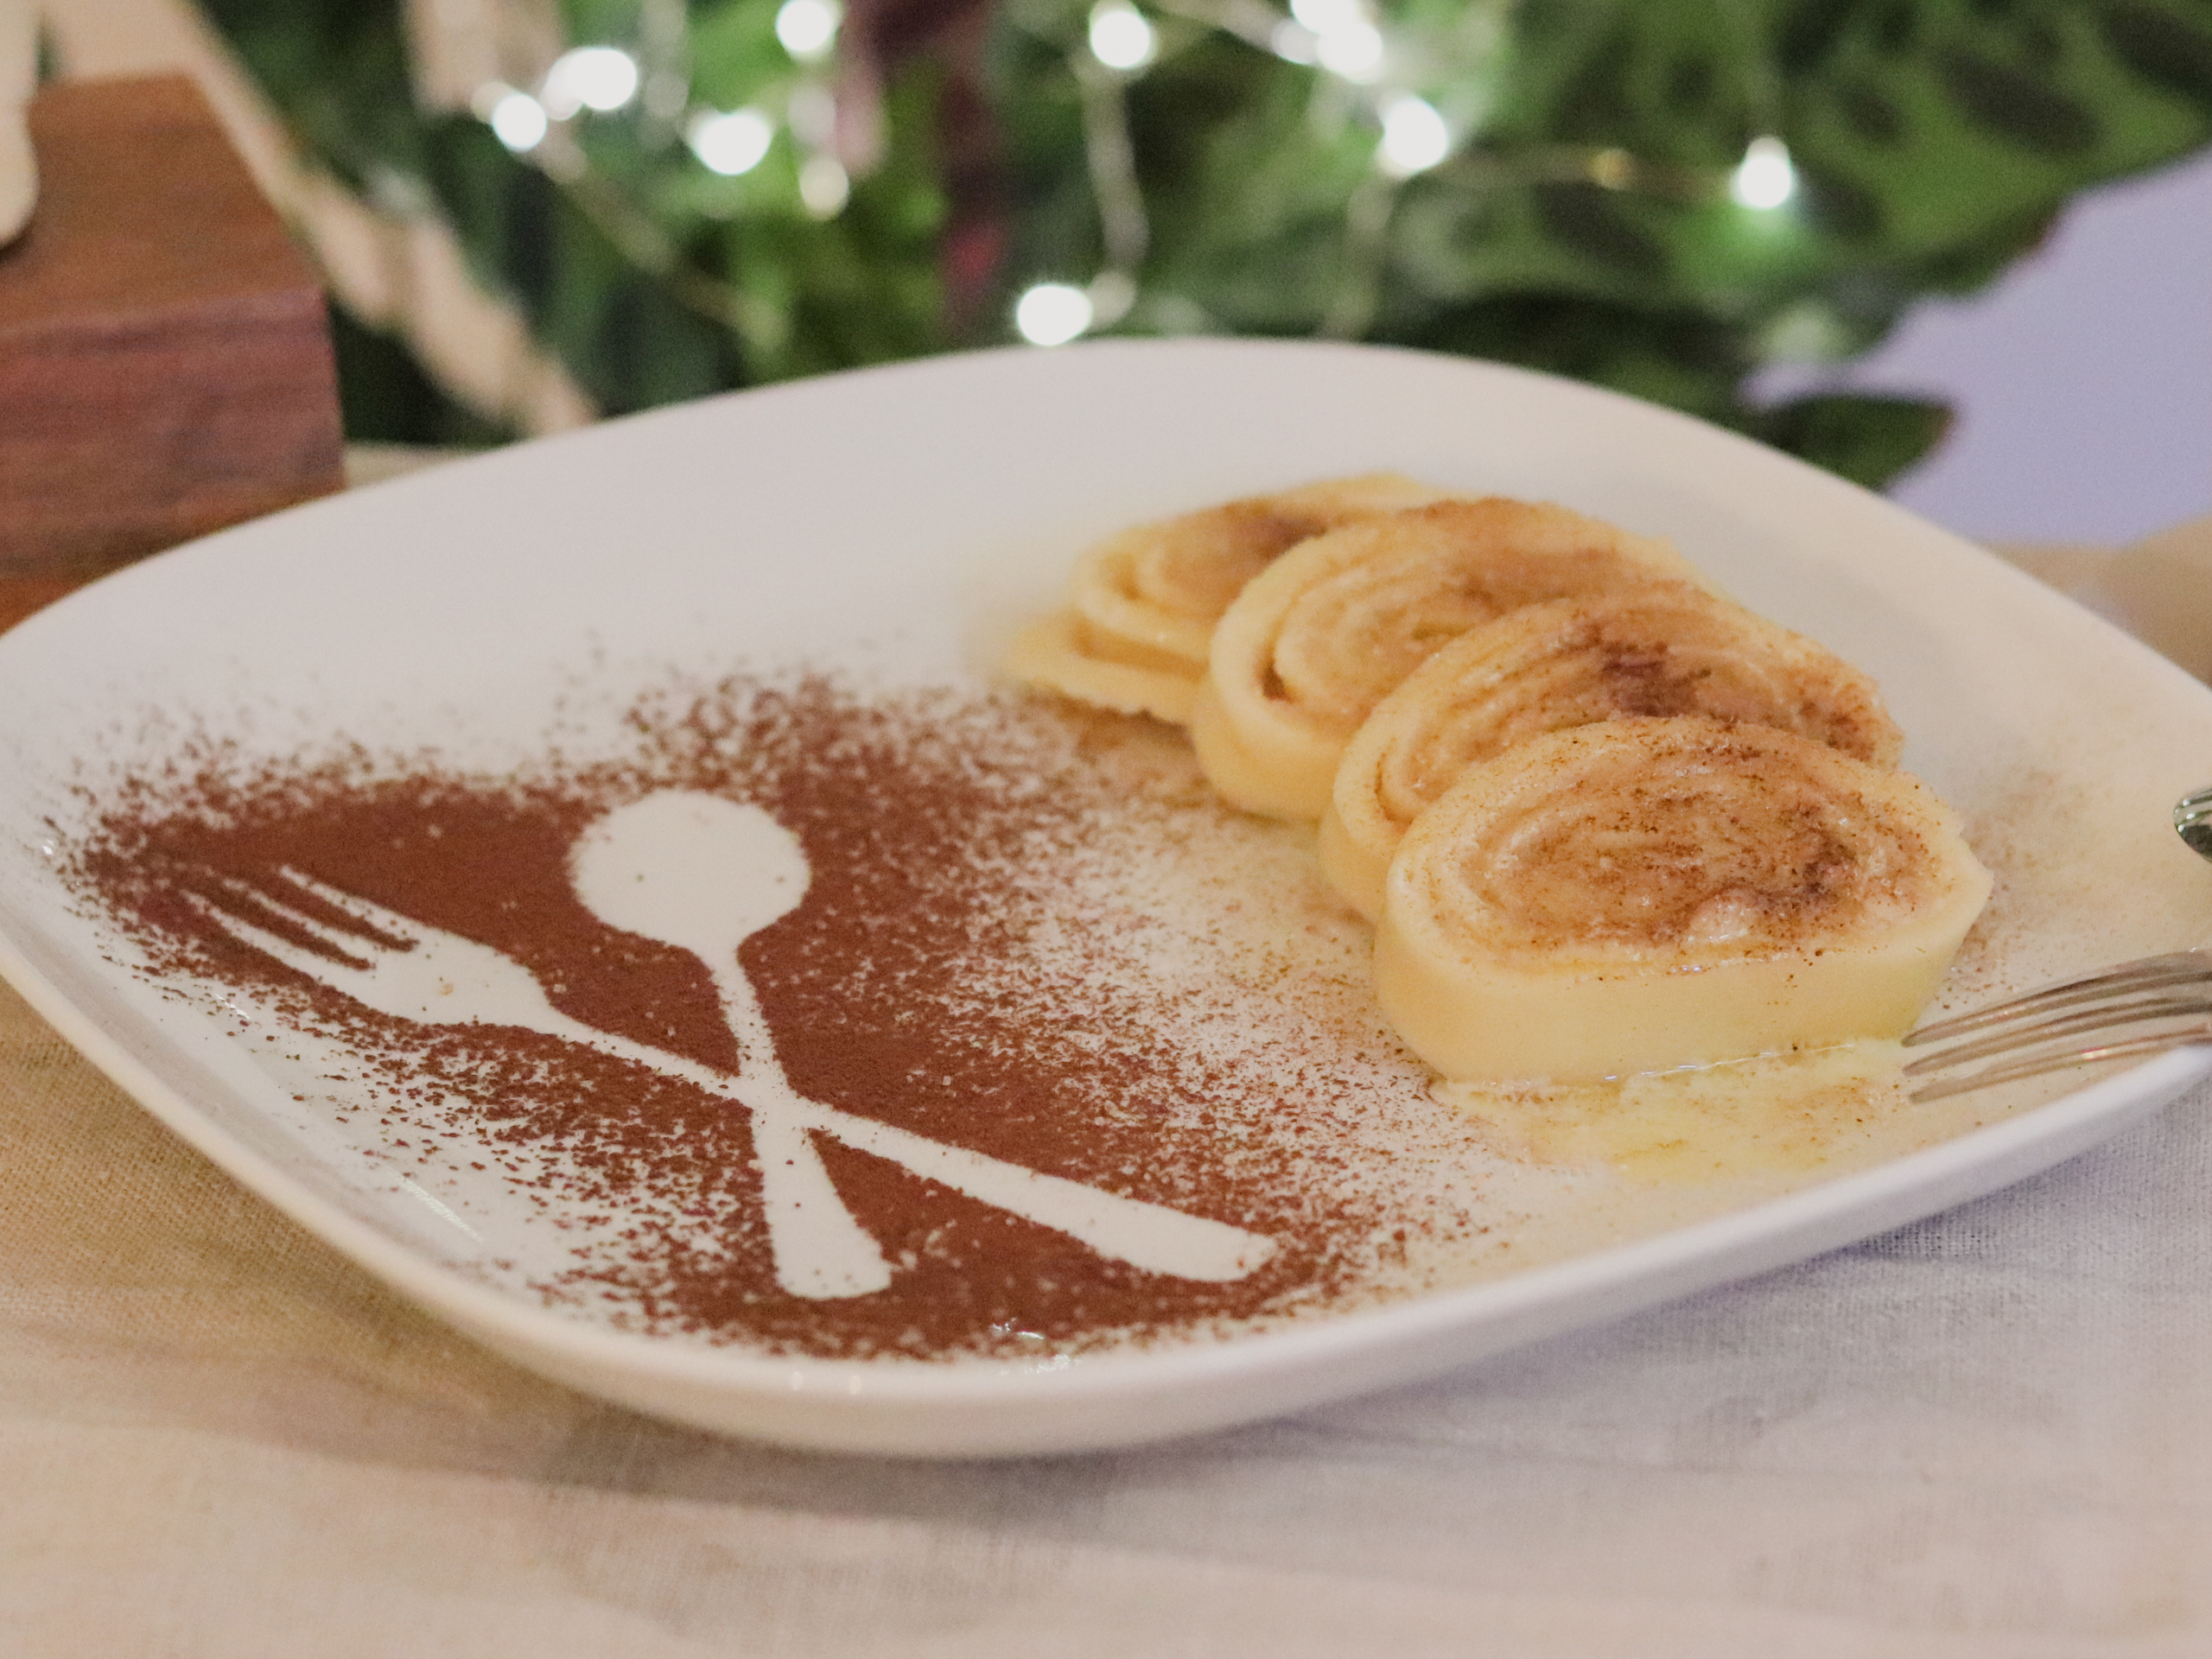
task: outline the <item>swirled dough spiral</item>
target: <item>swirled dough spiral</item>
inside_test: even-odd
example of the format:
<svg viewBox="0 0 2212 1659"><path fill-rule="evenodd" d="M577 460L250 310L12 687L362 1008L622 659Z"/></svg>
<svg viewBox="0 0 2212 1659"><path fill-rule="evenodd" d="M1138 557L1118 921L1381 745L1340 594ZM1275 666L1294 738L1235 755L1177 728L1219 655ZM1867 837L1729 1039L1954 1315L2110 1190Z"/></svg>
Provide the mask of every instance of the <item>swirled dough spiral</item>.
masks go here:
<svg viewBox="0 0 2212 1659"><path fill-rule="evenodd" d="M1382 701L1346 746L1319 833L1319 860L1332 883L1371 920L1381 913L1386 868L1406 828L1467 769L1541 733L1623 717L1694 715L1790 730L1878 766L1894 766L1903 740L1869 678L1818 645L1711 595L1688 588L1628 590L1523 607L1469 632L1445 645Z"/></svg>
<svg viewBox="0 0 2212 1659"><path fill-rule="evenodd" d="M1199 679L1185 661L1137 645L1093 627L1079 612L1069 607L1023 627L1009 645L1003 662L1004 671L1014 680L1052 690L1086 703L1122 713L1149 715L1174 725L1188 725Z"/></svg>
<svg viewBox="0 0 2212 1659"><path fill-rule="evenodd" d="M1217 789L1235 805L1277 817L1316 819L1325 810L1344 745L1380 701L1443 644L1471 628L1530 604L1625 587L1702 582L1698 572L1666 543L1638 537L1555 505L1491 498L1440 503L1344 526L1299 544L1247 584L1216 627L1206 677L1193 703L1191 728L1200 762Z"/></svg>
<svg viewBox="0 0 2212 1659"><path fill-rule="evenodd" d="M1286 549L1338 525L1445 498L1444 493L1396 474L1384 473L1324 481L1272 495L1244 499L1125 531L1093 548L1078 563L1073 582L1073 606L1022 629L1007 652L1003 668L1010 677L1103 708L1187 725L1214 626L1243 585Z"/></svg>
<svg viewBox="0 0 2212 1659"><path fill-rule="evenodd" d="M1541 735L1471 768L1411 826L1391 864L1374 962L1381 1005L1402 1037L1446 1078L1585 1080L1902 1034L1929 998L1991 888L1948 808L1910 775L1883 770L1790 733L1694 718L1611 721Z"/></svg>
<svg viewBox="0 0 2212 1659"><path fill-rule="evenodd" d="M1274 494L1247 498L1123 531L1087 551L1079 561L1073 578L1074 606L1091 626L1105 634L1188 662L1193 679L1204 670L1215 624L1248 582L1292 546L1344 524L1445 499L1446 493L1395 473L1381 473L1323 481Z"/></svg>

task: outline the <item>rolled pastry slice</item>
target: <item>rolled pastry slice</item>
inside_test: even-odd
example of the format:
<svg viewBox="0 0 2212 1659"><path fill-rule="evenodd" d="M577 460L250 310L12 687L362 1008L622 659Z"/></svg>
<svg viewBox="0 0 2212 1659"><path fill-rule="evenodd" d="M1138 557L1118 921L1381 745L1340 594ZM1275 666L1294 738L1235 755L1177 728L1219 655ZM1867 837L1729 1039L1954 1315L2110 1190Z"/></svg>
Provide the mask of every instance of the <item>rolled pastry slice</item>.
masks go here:
<svg viewBox="0 0 2212 1659"><path fill-rule="evenodd" d="M1445 499L1447 493L1397 474L1381 473L1325 481L1274 494L1244 499L1123 531L1088 551L1078 563L1073 581L1074 604L1094 631L1187 661L1193 680L1204 671L1213 626L1245 583L1288 548L1332 528L1364 518Z"/></svg>
<svg viewBox="0 0 2212 1659"><path fill-rule="evenodd" d="M1370 920L1380 915L1386 869L1405 829L1469 767L1542 733L1615 718L1692 715L1790 730L1883 768L1895 766L1903 741L1871 679L1811 640L1697 589L1637 588L1522 607L1447 643L1382 700L1347 744L1320 828L1319 853L1325 874Z"/></svg>
<svg viewBox="0 0 2212 1659"><path fill-rule="evenodd" d="M1344 745L1377 703L1448 639L1526 605L1635 586L1704 583L1698 572L1666 543L1638 537L1558 506L1491 499L1444 502L1345 526L1301 543L1246 584L1216 629L1205 680L1192 707L1192 736L1200 763L1220 793L1240 808L1283 817L1318 819L1326 809Z"/></svg>
<svg viewBox="0 0 2212 1659"><path fill-rule="evenodd" d="M1390 867L1374 964L1381 1007L1403 1039L1437 1072L1453 1079L1585 1081L1903 1034L1929 1000L1991 889L1950 811L1910 775L1877 767L1789 732L1685 716L1607 721L1541 735L1470 770L1409 828Z"/></svg>
<svg viewBox="0 0 2212 1659"><path fill-rule="evenodd" d="M1002 664L1009 677L1120 713L1149 715L1175 725L1187 725L1200 677L1183 660L1096 631L1074 609L1065 609L1031 624L1017 633Z"/></svg>

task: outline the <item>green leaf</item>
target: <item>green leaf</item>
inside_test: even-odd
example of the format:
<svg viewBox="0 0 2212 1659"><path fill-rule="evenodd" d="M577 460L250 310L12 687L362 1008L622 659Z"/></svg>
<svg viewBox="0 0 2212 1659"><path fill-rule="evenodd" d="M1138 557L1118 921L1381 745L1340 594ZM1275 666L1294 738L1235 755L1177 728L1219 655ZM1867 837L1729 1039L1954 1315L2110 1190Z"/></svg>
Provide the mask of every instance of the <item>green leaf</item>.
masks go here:
<svg viewBox="0 0 2212 1659"><path fill-rule="evenodd" d="M2114 0L2101 10L2098 23L2111 50L2135 74L2183 100L2200 105L2212 105L2212 19L2191 20L2157 6L2128 0Z"/></svg>
<svg viewBox="0 0 2212 1659"><path fill-rule="evenodd" d="M204 0L306 148L374 201L443 213L484 284L509 297L609 410L1007 337L1011 296L1035 280L1090 281L1107 257L1090 138L1124 122L1142 207L1145 251L1124 332L1343 333L1567 372L1758 433L1866 482L1890 476L1934 442L1941 411L1887 400L1815 400L1774 412L1748 407L1742 389L1768 349L1865 350L1921 295L1973 291L2029 249L2075 194L2212 143L2212 0L1382 0L1398 75L1445 114L1464 142L1444 165L1399 183L1378 175L1379 96L1179 11L1154 11L1159 59L1128 79L1079 79L1089 0L998 0L979 53L909 8L874 32L899 44L886 103L887 157L833 219L816 220L798 205L799 148L786 126L759 167L736 179L708 174L677 139L677 124L632 111L580 118L566 130L590 162L587 175L557 184L468 118L421 117L409 86L402 0ZM794 64L772 34L779 0L690 0L685 63L696 108L756 107L782 122L797 92L836 78ZM1739 207L1727 187L1751 138L1772 134L1788 144L1799 188L1781 207ZM645 0L558 0L570 37L642 46ZM988 125L941 143L949 89L981 73ZM956 320L939 265L960 269Z"/></svg>
<svg viewBox="0 0 2212 1659"><path fill-rule="evenodd" d="M455 402L433 382L403 342L364 325L334 303L329 311L344 432L350 441L440 446L486 447L507 442L515 435L510 429L480 417Z"/></svg>
<svg viewBox="0 0 2212 1659"><path fill-rule="evenodd" d="M2036 75L1961 45L1938 54L1936 67L1945 87L1971 119L2023 148L2056 156L2075 156L2094 153L2102 137L2102 123L2083 103Z"/></svg>
<svg viewBox="0 0 2212 1659"><path fill-rule="evenodd" d="M1928 455L1941 441L1951 423L1951 410L1942 404L1895 397L1832 394L1803 398L1769 410L1748 429L1776 447L1872 489L1881 489Z"/></svg>

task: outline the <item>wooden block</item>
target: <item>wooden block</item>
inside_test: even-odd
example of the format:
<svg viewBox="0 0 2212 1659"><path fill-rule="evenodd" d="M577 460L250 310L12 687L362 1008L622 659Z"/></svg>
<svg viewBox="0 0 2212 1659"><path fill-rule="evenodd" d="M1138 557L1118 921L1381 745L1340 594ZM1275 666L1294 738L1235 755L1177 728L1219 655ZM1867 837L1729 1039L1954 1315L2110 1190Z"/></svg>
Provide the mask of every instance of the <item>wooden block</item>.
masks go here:
<svg viewBox="0 0 2212 1659"><path fill-rule="evenodd" d="M0 578L84 579L170 544L342 486L342 436L327 314L317 278L257 188L199 91L182 76L55 84L34 99L29 118L41 184L30 228L0 256Z"/></svg>
<svg viewBox="0 0 2212 1659"><path fill-rule="evenodd" d="M0 577L0 632L40 609L70 593L82 584L73 580L25 577Z"/></svg>

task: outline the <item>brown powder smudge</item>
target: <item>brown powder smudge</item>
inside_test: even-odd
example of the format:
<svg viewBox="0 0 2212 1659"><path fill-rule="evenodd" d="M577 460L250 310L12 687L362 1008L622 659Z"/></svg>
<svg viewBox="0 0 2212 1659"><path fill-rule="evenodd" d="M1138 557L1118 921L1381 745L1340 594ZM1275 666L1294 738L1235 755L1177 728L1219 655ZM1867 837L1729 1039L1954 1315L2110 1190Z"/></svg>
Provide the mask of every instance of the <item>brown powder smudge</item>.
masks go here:
<svg viewBox="0 0 2212 1659"><path fill-rule="evenodd" d="M1142 929L1090 908L1073 939L1056 931L1069 880L1102 836L1135 826L1163 846L1220 808L1151 754L1144 724L947 692L862 696L820 677L775 684L741 678L648 696L632 712L635 756L618 765L568 766L556 748L527 777L474 778L419 758L396 772L366 756L236 775L219 752L117 791L73 876L149 957L160 979L245 987L300 1027L342 1035L376 1079L344 1107L381 1125L385 1157L491 1164L579 1232L571 1269L535 1285L550 1304L588 1306L626 1327L824 1357L1032 1355L1204 1330L1342 1300L1400 1253L1408 1220L1383 1215L1370 1185L1331 1179L1348 1153L1309 1131L1317 1117L1361 1110L1344 1033L1307 1024L1270 1035L1263 1066L1175 1044L1188 999L1145 979ZM494 948L530 969L566 1014L724 1070L737 1060L705 970L689 955L606 928L569 893L565 860L576 835L601 811L664 786L756 802L799 836L814 874L805 902L742 951L793 1086L810 1098L1014 1162L1268 1234L1281 1254L1247 1281L1212 1285L1149 1275L862 1153L817 1141L840 1193L898 1269L890 1289L838 1302L793 1298L773 1281L743 1109L639 1067L518 1028L429 1027L385 1018L222 936L185 895L238 899L285 867Z"/></svg>

